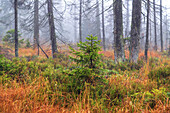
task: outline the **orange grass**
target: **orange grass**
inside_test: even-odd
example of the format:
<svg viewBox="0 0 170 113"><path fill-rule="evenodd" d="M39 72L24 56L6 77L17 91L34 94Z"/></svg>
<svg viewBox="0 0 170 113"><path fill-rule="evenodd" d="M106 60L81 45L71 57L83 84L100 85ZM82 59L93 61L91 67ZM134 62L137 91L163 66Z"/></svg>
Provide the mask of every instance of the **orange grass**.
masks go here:
<svg viewBox="0 0 170 113"><path fill-rule="evenodd" d="M89 96L90 89L86 88L84 92L75 100L77 101L73 101L73 98L70 98L69 105L65 102L61 103L57 105L55 103L57 96L62 96L64 97L65 92L61 92L64 94L57 93L57 92L51 96L53 97L49 103L48 97L49 95L47 89L49 89L45 86L48 86L49 82L44 79L44 78L40 76L40 77L35 79L31 84L25 84L27 83L21 84L15 82L17 81L13 80L10 84L6 82L5 86L0 83L0 112L5 113L20 113L18 112L27 113L94 113L104 113L103 106L96 99L95 104L96 105L90 105L90 101L95 101L89 99L90 95ZM140 69L138 78L132 77L134 76L129 77L125 75L115 77L115 75L108 79L110 86L111 87L116 86L116 88L121 89L125 89L128 91L132 90L130 89L137 90L139 85L140 86L142 87L141 91L145 92L157 87L156 82L154 81L149 80L147 75L151 69L150 70L149 63L148 63ZM166 103L162 103L159 99L157 102L156 106L152 109L150 107L148 102L145 108L142 107L147 103L144 103L144 98L139 99L138 97L135 101L135 103L132 102L132 98L127 96L123 99L121 103L123 105L119 106L108 106L108 109L113 108L114 108L113 111L109 111L107 112L127 113L131 113L132 111L135 113L169 113L170 111L170 103L168 98L166 101ZM37 54L37 50L21 48L19 50L19 55L22 56L32 56ZM104 56L109 58L114 59L114 52L112 51L101 51L100 54L104 54ZM149 51L148 54L149 57L153 57L162 58L160 54L158 53L153 51ZM140 59L144 57L144 51L142 51L138 54ZM50 56L51 54L51 50L49 49L45 49L46 53ZM68 48L61 50L64 53L69 53ZM158 61L163 63L167 61L170 65L170 60L161 60L163 61ZM129 51L126 51L126 58L129 58ZM45 57L41 51L40 54L43 57ZM63 107L60 107L62 103Z"/></svg>
<svg viewBox="0 0 170 113"><path fill-rule="evenodd" d="M20 57L29 56L33 56L38 54L38 50L37 49L27 48L19 48L19 55ZM68 46L62 45L58 45L58 48L60 53L64 53L70 55L70 50ZM103 54L106 57L110 58L114 60L114 52L113 50L109 50L107 51L100 51L99 54ZM148 51L148 58L154 57L161 58L161 54L158 52L152 51ZM43 50L45 51L48 56L51 56L52 50L51 52L51 47L46 46L42 46ZM144 52L143 50L140 50L139 55L139 59L143 58L145 57ZM125 58L128 59L129 59L129 51L127 50L125 50ZM41 50L40 48L40 56L44 58L46 57L42 51ZM13 55L14 54L14 50L10 49L9 48L9 53L10 51Z"/></svg>
<svg viewBox="0 0 170 113"><path fill-rule="evenodd" d="M83 94L85 95L80 95L74 102L72 98L70 98L70 104L68 105L67 103L63 102L63 108L59 105L53 104L57 97L57 95L64 96L64 95L56 93L52 96L56 97L52 99L50 104L48 100L49 93L45 92L47 87L46 86L50 83L43 78L44 77L39 77L30 84L20 84L15 82L15 80L10 84L5 83L7 84L4 85L0 84L0 112L11 113L16 113L20 112L27 113L94 113L102 113L106 112L102 109L102 105L96 99L96 104L92 106L88 102L94 100L89 100L90 88L89 90L86 86L86 89ZM148 91L152 89L157 87L155 82L148 79L147 74L149 65L147 64L148 66L143 67L140 71L140 75L139 78L131 77L127 77L126 75L114 77L116 76L113 76L108 79L111 87L114 86L119 89L125 89L128 91L132 90L137 90L139 85L141 87L143 92ZM141 99L137 98L135 103L132 102L132 98L128 97L127 97L122 100L122 105L120 106L108 106L108 108L114 108L114 112L121 113L129 113L133 111L135 113L168 113L170 110L170 104L169 99L167 99L165 104L158 100L156 105L153 110L150 107L148 102L145 108L142 107L147 103L144 103L144 98ZM112 113L113 111L108 111ZM138 85L133 85L136 84ZM67 106L69 107L64 107Z"/></svg>
<svg viewBox="0 0 170 113"><path fill-rule="evenodd" d="M45 86L49 83L46 81L41 77L37 79L30 85L17 83L14 81L12 82L9 88L9 84L4 85L6 86L0 85L0 112L11 113L16 113L20 112L25 113L93 113L91 112L98 113L103 113L105 112L99 102L96 101L96 104L92 107L89 103L89 93L90 91L87 87L85 91L84 90L84 95L80 95L80 97L76 99L76 102L73 102L71 98L70 101L70 105L62 103L60 103L64 106L68 105L70 107L62 107L59 105L54 105L53 102L54 102L56 98L51 99L52 103L49 103L48 99L48 95L50 95L42 91L45 91L46 87ZM144 99L144 98L140 99L136 99L136 103L132 103L132 98L128 97L123 99L122 102L122 106L118 106L114 108L114 111L118 113L128 113L134 111L134 113L136 113L140 112L145 113L149 112L152 113L167 113L170 109L170 104L168 98L166 104L164 104L160 101L157 102L157 104L154 109L151 109L148 104L144 110L142 107L145 103L143 103ZM147 79L144 80L133 77L130 78L125 76L120 77L116 77L112 76L114 77L109 78L109 83L112 87L113 84L117 86L119 88L123 88L129 91L132 87L133 89L133 84L139 84L143 86L143 90L150 90L155 84L156 83L150 81ZM112 108L114 106L108 106L108 108ZM138 86L134 88L137 90Z"/></svg>
<svg viewBox="0 0 170 113"><path fill-rule="evenodd" d="M114 60L114 51L100 51L99 54L102 54L106 57L110 58ZM160 53L153 51L149 51L148 54L148 58L154 57L161 58L162 57ZM145 57L144 53L145 52L141 50L139 53L139 59L144 58ZM125 58L128 59L129 59L129 51L125 50Z"/></svg>

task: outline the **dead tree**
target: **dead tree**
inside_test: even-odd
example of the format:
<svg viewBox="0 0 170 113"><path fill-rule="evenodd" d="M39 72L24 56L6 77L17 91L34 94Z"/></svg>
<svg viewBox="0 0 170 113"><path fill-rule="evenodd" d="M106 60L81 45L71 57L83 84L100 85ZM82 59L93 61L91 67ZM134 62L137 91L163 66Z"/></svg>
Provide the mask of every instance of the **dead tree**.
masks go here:
<svg viewBox="0 0 170 113"><path fill-rule="evenodd" d="M18 54L18 12L17 8L18 4L18 0L16 0L14 1L14 5L15 19L15 57L16 57L20 56Z"/></svg>
<svg viewBox="0 0 170 113"><path fill-rule="evenodd" d="M54 22L53 9L53 4L52 0L47 0L48 10L48 19L49 23L50 35L51 43L52 53L52 57L55 58L56 58L56 53L58 53L56 41L56 37L55 28Z"/></svg>
<svg viewBox="0 0 170 113"><path fill-rule="evenodd" d="M137 63L139 51L139 47L140 33L141 17L141 0L133 0L133 4L132 15L131 32L130 47L130 57L132 62L136 62Z"/></svg>
<svg viewBox="0 0 170 113"><path fill-rule="evenodd" d="M130 18L129 13L129 0L126 0L127 4L126 5L127 9L126 20L126 26L125 33L125 37L128 37L129 33L129 16Z"/></svg>
<svg viewBox="0 0 170 113"><path fill-rule="evenodd" d="M39 45L38 47L39 43L39 0L34 0L34 50L37 46L38 52L38 56L39 54Z"/></svg>
<svg viewBox="0 0 170 113"><path fill-rule="evenodd" d="M122 0L117 0L115 1L114 10L114 50L115 62L119 62L124 61L124 51L123 36L123 25L122 10Z"/></svg>
<svg viewBox="0 0 170 113"><path fill-rule="evenodd" d="M157 51L157 31L156 18L156 11L155 4L155 0L153 0L154 10L154 28L155 40L154 50Z"/></svg>
<svg viewBox="0 0 170 113"><path fill-rule="evenodd" d="M102 26L103 40L103 45L104 51L106 51L106 47L105 38L105 24L104 20L105 22L104 17L104 0L102 0Z"/></svg>
<svg viewBox="0 0 170 113"><path fill-rule="evenodd" d="M160 31L161 43L161 52L163 52L163 38L162 25L162 0L160 0Z"/></svg>
<svg viewBox="0 0 170 113"><path fill-rule="evenodd" d="M79 19L79 39L82 43L82 0L80 0L80 6Z"/></svg>
<svg viewBox="0 0 170 113"><path fill-rule="evenodd" d="M150 2L151 1L147 0L147 18L146 31L146 37L145 50L145 56L146 62L148 58L148 54L149 42L149 22L150 8Z"/></svg>
<svg viewBox="0 0 170 113"><path fill-rule="evenodd" d="M96 32L96 36L98 36L98 40L101 40L101 28L100 23L101 25L100 18L100 14L99 16L100 9L99 8L99 4L98 0L96 0L96 25L95 29L98 30Z"/></svg>

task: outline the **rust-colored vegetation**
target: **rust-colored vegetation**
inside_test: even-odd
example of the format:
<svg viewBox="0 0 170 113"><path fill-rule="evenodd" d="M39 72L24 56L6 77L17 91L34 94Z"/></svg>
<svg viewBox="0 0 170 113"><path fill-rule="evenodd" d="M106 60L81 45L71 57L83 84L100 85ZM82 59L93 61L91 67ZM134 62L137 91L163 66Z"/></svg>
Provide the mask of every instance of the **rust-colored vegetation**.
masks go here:
<svg viewBox="0 0 170 113"><path fill-rule="evenodd" d="M73 76L76 76L76 74L72 74L74 69L77 68L75 63L69 59L68 54L70 55L69 49L60 50L56 59L46 59L41 51L39 58L37 55L37 51L30 48L23 48L19 49L19 53L20 57L24 57L26 58L15 59L17 58L12 59L13 51L7 48L0 46L0 54L4 54L5 58L1 56L0 61L0 112L5 113L17 113L21 112L26 113L96 113L110 113L114 112L123 113L166 113L170 112L170 103L169 99L170 95L170 60L168 56L164 56L157 52L151 51L149 53L149 59L148 63L145 63L143 51L140 52L139 56L139 60L137 64L127 62L118 64L114 63L114 51L102 51L98 53L104 55L101 60L104 64L104 70L102 81L100 79L96 81L92 78L91 83L83 81L84 86L75 86L74 83L76 79L76 84L79 84L78 80L80 80ZM45 51L50 57L52 52L48 49L45 49ZM126 51L126 57L128 60L128 53L130 52ZM102 76L97 74L96 74L92 76L96 76ZM30 58L28 61L28 56ZM81 89L78 91L76 90Z"/></svg>

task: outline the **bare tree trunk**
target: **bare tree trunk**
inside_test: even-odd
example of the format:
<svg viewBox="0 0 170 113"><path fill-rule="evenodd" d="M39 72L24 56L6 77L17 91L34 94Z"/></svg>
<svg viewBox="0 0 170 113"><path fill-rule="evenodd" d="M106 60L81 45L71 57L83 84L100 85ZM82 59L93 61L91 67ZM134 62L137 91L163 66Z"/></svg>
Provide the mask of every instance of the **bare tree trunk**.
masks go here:
<svg viewBox="0 0 170 113"><path fill-rule="evenodd" d="M82 0L80 0L80 6L79 19L79 37L80 39L78 40L82 42Z"/></svg>
<svg viewBox="0 0 170 113"><path fill-rule="evenodd" d="M126 0L127 4L126 8L127 6L127 10L126 19L126 24L125 37L128 37L129 33L129 16L130 18L129 13L129 0Z"/></svg>
<svg viewBox="0 0 170 113"><path fill-rule="evenodd" d="M54 23L53 8L53 4L52 0L47 0L48 8L48 13L49 23L50 31L50 35L52 46L52 54L53 58L56 58L56 53L58 53L56 41L55 27Z"/></svg>
<svg viewBox="0 0 170 113"><path fill-rule="evenodd" d="M137 63L139 51L139 47L140 33L141 17L141 0L133 0L133 3L132 16L131 32L130 47L130 55L131 61Z"/></svg>
<svg viewBox="0 0 170 113"><path fill-rule="evenodd" d="M34 50L37 46L38 52L38 56L39 54L39 0L34 0Z"/></svg>
<svg viewBox="0 0 170 113"><path fill-rule="evenodd" d="M18 0L15 0L14 3L15 17L15 57L16 57L20 56L18 54L18 12L17 8L18 4Z"/></svg>
<svg viewBox="0 0 170 113"><path fill-rule="evenodd" d="M150 28L149 28L149 31L150 33L149 33L150 34L150 40L149 40L149 49L152 50L152 22L151 22L151 19L149 19L149 22L150 22L149 24L150 24ZM150 15L150 18L151 18L151 15ZM151 9L150 9L151 10ZM151 11L150 12L151 12Z"/></svg>
<svg viewBox="0 0 170 113"><path fill-rule="evenodd" d="M161 43L161 52L163 52L163 38L162 25L162 0L160 0L160 31Z"/></svg>
<svg viewBox="0 0 170 113"><path fill-rule="evenodd" d="M99 11L100 13L99 8L99 4L98 0L96 0L96 8L97 6L96 13L96 21L97 27L96 25L97 29L96 27L97 31L96 33L98 37L98 40L101 40L101 28L100 24L101 24L100 20L100 16Z"/></svg>
<svg viewBox="0 0 170 113"><path fill-rule="evenodd" d="M149 40L149 22L150 8L150 2L151 1L147 0L147 19L146 32L146 37L145 50L145 55L146 63L148 58L148 54Z"/></svg>
<svg viewBox="0 0 170 113"><path fill-rule="evenodd" d="M154 10L154 28L155 40L155 45L154 48L156 52L157 50L157 32L156 19L156 11L155 4L155 0L153 0Z"/></svg>
<svg viewBox="0 0 170 113"><path fill-rule="evenodd" d="M106 47L105 36L105 25L104 20L105 22L104 17L104 1L102 0L102 26L103 40L103 45L104 51L106 51Z"/></svg>
<svg viewBox="0 0 170 113"><path fill-rule="evenodd" d="M170 57L170 37L169 39L169 53L168 53Z"/></svg>
<svg viewBox="0 0 170 113"><path fill-rule="evenodd" d="M77 42L77 23L76 10L76 5L74 5L74 42Z"/></svg>
<svg viewBox="0 0 170 113"><path fill-rule="evenodd" d="M115 62L119 62L124 61L124 52L123 37L123 25L122 10L122 0L117 0L115 1L114 12L114 47L115 45L114 50Z"/></svg>
<svg viewBox="0 0 170 113"><path fill-rule="evenodd" d="M168 50L168 18L166 13L166 50Z"/></svg>

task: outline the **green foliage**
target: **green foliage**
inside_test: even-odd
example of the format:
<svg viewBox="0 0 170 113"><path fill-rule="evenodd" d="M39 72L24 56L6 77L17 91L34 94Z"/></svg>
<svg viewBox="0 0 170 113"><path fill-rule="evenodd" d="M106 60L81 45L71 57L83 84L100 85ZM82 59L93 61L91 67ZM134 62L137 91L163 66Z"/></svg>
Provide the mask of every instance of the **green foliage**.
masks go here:
<svg viewBox="0 0 170 113"><path fill-rule="evenodd" d="M108 67L110 65L111 66L110 69L112 69L124 71L132 71L141 69L141 68L144 64L145 63L141 60L137 60L139 61L136 63L131 62L127 61L123 62L120 62L116 64L114 63L110 63L109 61Z"/></svg>
<svg viewBox="0 0 170 113"><path fill-rule="evenodd" d="M164 65L160 67L158 67L150 71L148 75L149 79L155 80L157 83L158 88L159 88L161 84L170 84L170 66L168 65Z"/></svg>
<svg viewBox="0 0 170 113"><path fill-rule="evenodd" d="M168 65L166 66L162 66L152 70L150 72L148 75L149 78L152 79L157 79L155 80L160 79L165 79L163 78L167 79L165 78L169 79L167 78L170 77L170 66Z"/></svg>
<svg viewBox="0 0 170 113"><path fill-rule="evenodd" d="M71 71L69 70L63 71L64 73L68 75L69 82L70 81L72 81L68 84L68 88L69 88L71 92L71 90L78 91L77 93L80 93L80 91L84 90L85 84L85 83L89 83L95 85L96 85L97 81L98 81L99 84L103 82L104 82L103 76L101 75L100 76L96 74L101 74L101 71L100 70L103 64L102 65L101 58L101 54L98 54L98 53L101 49L100 45L100 41L97 40L97 37L90 36L85 38L89 41L83 42L78 43L79 50L77 51L74 49L70 47L70 50L71 48L73 54L75 57L70 56L70 59L77 63L77 64L76 68L72 69Z"/></svg>
<svg viewBox="0 0 170 113"><path fill-rule="evenodd" d="M168 93L167 95L166 90L165 88L155 89L154 88L150 91L144 92L139 92L132 95L130 95L134 98L143 98L143 100L145 104L149 103L149 106L152 108L154 108L158 101L161 100L161 102L165 102L168 97Z"/></svg>
<svg viewBox="0 0 170 113"><path fill-rule="evenodd" d="M5 36L3 37L2 41L6 43L7 44L12 47L13 45L14 47L15 41L15 31L16 30L12 29L8 31L7 31ZM19 40L19 46L20 48L23 43L24 45L24 39L20 39ZM21 35L18 30L18 37L20 38L21 36Z"/></svg>
<svg viewBox="0 0 170 113"><path fill-rule="evenodd" d="M31 46L29 39L26 40L26 45L25 46L26 48L30 48Z"/></svg>
<svg viewBox="0 0 170 113"><path fill-rule="evenodd" d="M14 35L15 31L16 30L12 29L8 31L7 30L6 34L2 40L5 42L12 43L16 42L15 41L14 37L15 33Z"/></svg>
<svg viewBox="0 0 170 113"><path fill-rule="evenodd" d="M0 76L4 74L6 72L10 70L11 62L11 61L2 56L0 58Z"/></svg>
<svg viewBox="0 0 170 113"><path fill-rule="evenodd" d="M75 104L81 103L85 107L87 103L93 109L101 109L107 112L113 111L117 108L117 111L126 105L125 109L132 107L140 110L135 112L141 112L144 108L148 107L153 109L160 102L165 105L170 95L168 85L161 84L159 89L157 87L156 82L162 80L166 80L166 83L169 78L169 67L168 63L163 63L159 62L160 60L156 58L150 59L149 69L154 69L148 74L149 78L154 79L153 81L148 79L147 78L144 71L142 67L145 61L139 60L137 64L127 62L115 64L113 60L102 57L98 53L100 50L99 44L96 37L88 37L88 42L81 42L77 51L71 48L73 55L72 57L68 57L67 55L63 54L58 54L56 59L51 59L53 58L45 59L35 56L24 58L16 58L9 60L0 55L0 80L1 86L5 88L12 87L13 83L21 84L21 87L26 86L33 86L28 95L26 99L44 102L44 100L48 102L48 105L58 106L64 108L71 108ZM44 97L41 95L47 95ZM92 60L92 66L91 63L91 58ZM91 45L91 40L93 42ZM165 85L166 89L163 87ZM35 98L35 96L39 96Z"/></svg>
<svg viewBox="0 0 170 113"><path fill-rule="evenodd" d="M70 47L70 48L72 51L72 52L76 57L77 58L71 57L70 58L74 61L79 65L79 63L81 67L88 67L92 69L100 68L102 65L100 59L101 61L101 54L98 54L99 51L101 51L101 47L98 45L100 45L100 41L96 40L99 38L96 37L90 36L85 38L89 41L83 42L78 43L79 51L77 51Z"/></svg>

